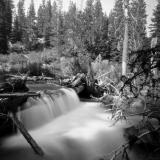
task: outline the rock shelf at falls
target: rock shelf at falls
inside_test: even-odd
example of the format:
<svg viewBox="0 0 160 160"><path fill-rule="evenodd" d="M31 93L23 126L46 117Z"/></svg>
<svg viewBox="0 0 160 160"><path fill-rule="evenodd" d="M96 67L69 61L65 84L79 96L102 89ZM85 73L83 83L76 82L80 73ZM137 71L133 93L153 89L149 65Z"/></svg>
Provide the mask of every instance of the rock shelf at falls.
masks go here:
<svg viewBox="0 0 160 160"><path fill-rule="evenodd" d="M45 153L44 157L37 156L24 138L24 137L18 134L7 138L1 141L0 154L0 159L3 160L42 160L40 159L49 160L89 160L110 159L111 157L110 153L116 149L116 148L125 143L126 140L124 136L124 129L133 125L137 123L141 120L141 116L135 116L130 118L127 122L123 120L113 125L114 121L111 118L111 114L109 111L108 113L104 112L104 108L97 103L84 103L80 102L76 94L73 90L63 89L61 97L53 99L52 94L46 94L40 99L34 99L30 98L25 105L32 105L32 107L26 109L19 113L19 117L27 128L30 128L29 132ZM141 155L139 150L134 150L134 152L129 153L131 160L143 160L144 157ZM54 109L61 106L60 110L58 112Z"/></svg>

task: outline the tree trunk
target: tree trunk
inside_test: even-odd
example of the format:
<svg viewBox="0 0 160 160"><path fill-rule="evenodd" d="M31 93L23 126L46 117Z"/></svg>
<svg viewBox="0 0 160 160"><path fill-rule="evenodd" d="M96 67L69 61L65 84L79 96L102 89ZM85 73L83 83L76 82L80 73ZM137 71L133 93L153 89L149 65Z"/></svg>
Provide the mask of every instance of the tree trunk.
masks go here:
<svg viewBox="0 0 160 160"><path fill-rule="evenodd" d="M125 18L125 29L124 36L123 47L122 62L122 75L126 76L127 70L127 61L128 47L128 10L129 0L125 0L124 2L124 6Z"/></svg>

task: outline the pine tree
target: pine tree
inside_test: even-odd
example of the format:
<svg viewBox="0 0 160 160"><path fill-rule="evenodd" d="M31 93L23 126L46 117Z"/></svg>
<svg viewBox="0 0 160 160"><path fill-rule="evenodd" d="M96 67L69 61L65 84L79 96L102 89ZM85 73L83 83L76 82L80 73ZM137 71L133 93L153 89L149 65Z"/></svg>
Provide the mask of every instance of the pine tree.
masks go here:
<svg viewBox="0 0 160 160"><path fill-rule="evenodd" d="M40 38L44 36L45 34L45 20L46 22L45 17L45 5L43 2L43 4L39 6L38 13L37 21L38 33L38 37L40 37Z"/></svg>
<svg viewBox="0 0 160 160"><path fill-rule="evenodd" d="M72 32L76 32L76 28L77 14L77 9L76 4L71 1L69 5L69 9L65 17L66 21L66 25L68 29L72 30Z"/></svg>
<svg viewBox="0 0 160 160"><path fill-rule="evenodd" d="M57 0L58 11L57 20L57 42L58 54L61 55L62 55L63 49L65 42L65 30L66 32L65 27L65 17L63 12L62 11L62 6L63 8L62 1L63 0Z"/></svg>
<svg viewBox="0 0 160 160"><path fill-rule="evenodd" d="M96 43L96 41L99 41L101 36L100 33L101 35L100 31L101 32L102 25L103 15L102 6L100 0L96 0L95 4L94 5L94 23L93 21L94 25L94 37L95 41L94 39L95 42L93 43Z"/></svg>
<svg viewBox="0 0 160 160"><path fill-rule="evenodd" d="M157 0L158 4L157 4L156 8L153 13L152 24L150 27L151 31L152 37L157 37L158 38L158 42L157 45L160 45L160 20L159 22L160 16L160 0Z"/></svg>
<svg viewBox="0 0 160 160"><path fill-rule="evenodd" d="M34 4L34 0L31 0L31 3L29 7L27 16L28 24L31 28L33 26L36 19L36 16Z"/></svg>
<svg viewBox="0 0 160 160"><path fill-rule="evenodd" d="M104 13L102 20L102 40L107 40L108 41L109 40L108 33L109 35L108 29L109 31L109 19L107 15L105 14Z"/></svg>
<svg viewBox="0 0 160 160"><path fill-rule="evenodd" d="M102 6L100 0L96 0L95 4L94 5L94 39L93 48L92 46L93 50L92 51L96 57L97 57L100 53L103 58L109 58L109 54L108 49L109 51L108 40L108 19L107 15L104 15L102 10Z"/></svg>
<svg viewBox="0 0 160 160"><path fill-rule="evenodd" d="M54 1L52 5L51 12L51 17L50 28L51 26L49 33L50 44L51 43L50 45L53 46L57 45L57 37L58 33L57 35L58 25L58 7L56 1Z"/></svg>
<svg viewBox="0 0 160 160"><path fill-rule="evenodd" d="M129 37L130 41L129 42L129 49L133 51L133 50L137 50L142 49L145 43L144 42L146 38L146 16L147 18L146 11L146 4L144 0L133 0L130 5L131 5L129 13L130 18L129 29L130 27L129 32L130 32Z"/></svg>
<svg viewBox="0 0 160 160"><path fill-rule="evenodd" d="M111 54L111 58L115 60L120 61L121 59L121 54L123 47L122 48L123 44L124 30L124 15L123 4L123 0L116 0L114 7L109 16L109 34Z"/></svg>
<svg viewBox="0 0 160 160"><path fill-rule="evenodd" d="M79 39L78 20L77 15L78 13L77 8L75 3L71 2L70 1L69 8L69 9L65 16L65 25L67 30L68 42L70 44L71 48L76 48L77 46L77 40Z"/></svg>
<svg viewBox="0 0 160 160"><path fill-rule="evenodd" d="M4 19L5 15L5 2L6 1L2 0L0 2L0 52L1 54L5 54L7 51L8 47L7 46L7 41L6 31L5 27L6 29L5 17Z"/></svg>
<svg viewBox="0 0 160 160"><path fill-rule="evenodd" d="M12 43L16 43L18 40L20 43L21 40L21 36L20 38L21 33L20 32L20 27L19 29L20 26L17 14L14 18L13 24L12 33L11 39Z"/></svg>
<svg viewBox="0 0 160 160"><path fill-rule="evenodd" d="M96 0L95 4L94 5L94 17L96 26L98 27L102 25L102 20L103 16L102 5L100 0Z"/></svg>
<svg viewBox="0 0 160 160"><path fill-rule="evenodd" d="M84 43L88 46L86 46L88 49L89 51L89 49L92 45L92 44L94 41L94 6L93 4L94 0L87 0L86 5L86 7L84 11L84 16L83 14L84 18L83 22L84 24L84 28L86 32L85 37L85 41Z"/></svg>
<svg viewBox="0 0 160 160"><path fill-rule="evenodd" d="M8 47L8 43L10 36L12 25L12 1L10 0L1 0L0 3L0 53L5 54L7 53Z"/></svg>
<svg viewBox="0 0 160 160"><path fill-rule="evenodd" d="M52 30L52 7L51 2L52 1L48 0L47 3L45 10L46 10L45 13L46 21L45 25L46 23L45 31L45 35L46 47L50 47L51 46L51 42Z"/></svg>
<svg viewBox="0 0 160 160"><path fill-rule="evenodd" d="M102 22L102 26L100 34L101 32L101 40L99 48L101 55L103 58L109 59L111 58L110 55L111 57L110 52L110 47L108 33L109 24L109 20L107 15L103 15Z"/></svg>
<svg viewBox="0 0 160 160"><path fill-rule="evenodd" d="M58 22L57 26L58 24L57 29L58 27L57 32L57 42L59 53L60 54L62 54L62 47L65 43L65 30L64 15L61 13L59 13L58 18Z"/></svg>
<svg viewBox="0 0 160 160"><path fill-rule="evenodd" d="M57 26L58 12L58 7L56 1L54 1L52 5L52 18L51 18L52 32L55 36L57 31Z"/></svg>
<svg viewBox="0 0 160 160"><path fill-rule="evenodd" d="M17 13L16 17L17 18L13 19L17 21L13 24L15 24L18 26L12 26L17 29L18 29L16 33L18 34L15 36L13 32L12 35L12 39L14 36L14 41L17 42L17 41L24 42L25 42L26 32L26 19L24 5L25 0L19 0L18 4L17 5L18 10ZM15 37L17 37L17 39L15 39ZM14 28L13 30L15 31Z"/></svg>
<svg viewBox="0 0 160 160"><path fill-rule="evenodd" d="M12 0L7 0L5 1L6 5L5 4L6 9L5 7L6 13L5 12L6 25L7 34L8 40L10 38L12 29L12 14L13 4Z"/></svg>
<svg viewBox="0 0 160 160"><path fill-rule="evenodd" d="M28 43L27 47L30 51L33 47L34 49L34 46L36 42L37 32L36 20L36 16L34 4L34 0L31 0L31 3L28 10L27 17L27 38L28 40L27 45Z"/></svg>
<svg viewBox="0 0 160 160"><path fill-rule="evenodd" d="M81 18L82 28L82 38L81 38L83 46L84 49L87 50L90 55L90 57L91 55L94 59L95 55L93 51L93 46L95 41L94 26L95 28L94 21L94 0L87 0L86 2L86 6L82 15L83 17Z"/></svg>

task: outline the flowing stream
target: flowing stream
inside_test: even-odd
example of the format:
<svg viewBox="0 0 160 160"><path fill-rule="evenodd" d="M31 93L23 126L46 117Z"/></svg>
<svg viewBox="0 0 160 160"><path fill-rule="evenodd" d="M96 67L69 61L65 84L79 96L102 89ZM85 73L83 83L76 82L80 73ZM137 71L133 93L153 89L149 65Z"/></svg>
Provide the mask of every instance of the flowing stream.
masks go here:
<svg viewBox="0 0 160 160"><path fill-rule="evenodd" d="M29 132L44 152L44 157L40 157L38 154L37 156L21 134L14 135L3 140L0 145L0 160L108 160L112 157L113 153L110 153L126 141L124 137L124 129L130 126L134 123L138 123L139 117L135 117L129 120L129 122L123 121L113 125L114 121L111 118L111 113L107 112L108 113L104 112L104 108L100 104L96 103L84 103L80 102L78 97L74 91L70 89L61 89L57 91L45 91L40 98L29 98L27 102L22 106L23 110L18 112L18 117L29 131ZM137 157L137 151L129 152L130 160L143 160L142 157Z"/></svg>

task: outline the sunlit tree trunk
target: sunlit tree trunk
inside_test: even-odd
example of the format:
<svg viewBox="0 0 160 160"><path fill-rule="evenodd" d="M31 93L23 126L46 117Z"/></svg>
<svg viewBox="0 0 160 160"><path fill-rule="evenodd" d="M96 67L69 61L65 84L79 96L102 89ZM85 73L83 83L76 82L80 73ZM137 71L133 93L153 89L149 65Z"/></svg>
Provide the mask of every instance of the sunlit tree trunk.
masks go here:
<svg viewBox="0 0 160 160"><path fill-rule="evenodd" d="M124 0L124 6L125 20L125 30L124 35L123 46L122 61L122 75L126 76L127 70L127 61L128 47L128 10L129 0Z"/></svg>

